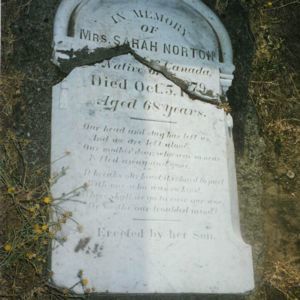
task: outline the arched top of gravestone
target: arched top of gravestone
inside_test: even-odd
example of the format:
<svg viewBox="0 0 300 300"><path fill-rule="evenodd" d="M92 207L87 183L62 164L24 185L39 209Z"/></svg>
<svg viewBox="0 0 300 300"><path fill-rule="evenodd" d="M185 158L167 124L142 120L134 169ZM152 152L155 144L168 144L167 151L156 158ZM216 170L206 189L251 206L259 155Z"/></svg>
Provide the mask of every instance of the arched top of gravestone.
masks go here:
<svg viewBox="0 0 300 300"><path fill-rule="evenodd" d="M226 30L216 15L204 4L200 1L194 0L171 0L167 2L160 0L134 0L130 1L118 0L63 0L59 7L55 18L54 33L54 62L61 67L67 62L78 60L69 69L81 65L93 63L132 51L154 69L164 73L168 73L179 79L189 83L194 79L195 72L206 74L219 83L217 87L209 86L206 90L206 94L201 90L201 94L207 98L219 98L220 95L225 94L233 79L232 49L230 39Z"/></svg>

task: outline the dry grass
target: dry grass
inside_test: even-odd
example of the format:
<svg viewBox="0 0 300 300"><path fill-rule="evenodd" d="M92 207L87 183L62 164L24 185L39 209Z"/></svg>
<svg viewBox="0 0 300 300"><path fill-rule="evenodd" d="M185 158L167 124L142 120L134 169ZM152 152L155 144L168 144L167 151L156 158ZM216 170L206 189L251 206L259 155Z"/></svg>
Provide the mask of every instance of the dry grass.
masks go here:
<svg viewBox="0 0 300 300"><path fill-rule="evenodd" d="M288 132L296 139L299 132L300 119L297 110L299 111L299 101L300 97L299 86L299 74L286 58L286 54L290 51L283 37L282 28L287 19L292 17L292 11L280 11L280 6L282 10L289 5L287 1L269 1L260 8L253 11L254 22L252 22L252 30L256 39L256 51L253 63L253 73L249 88L250 95L256 107L265 134L273 139L273 140ZM269 9L264 8L269 5ZM299 3L298 10L300 7L300 1ZM291 7L291 10L295 9Z"/></svg>
<svg viewBox="0 0 300 300"><path fill-rule="evenodd" d="M0 202L1 210L0 221L4 226L1 237L0 246L0 278L1 290L0 297L18 299L52 299L81 298L73 294L71 289L59 290L50 284L51 273L48 269L48 255L53 239L58 239L59 233L66 222L72 220L72 213L61 209L60 203L68 200L68 196L57 199L52 198L49 191L51 184L47 179L35 180L39 178L46 178L44 168L30 170L23 158L23 153L28 143L20 140L8 130L4 135L5 141L1 140L1 155L0 175L1 197ZM78 284L82 284L84 291L89 292L85 287L85 279L78 277ZM55 221L49 221L49 215L55 215ZM63 173L57 176L53 181L59 180ZM73 196L72 191L69 196Z"/></svg>
<svg viewBox="0 0 300 300"><path fill-rule="evenodd" d="M299 163L300 121L299 117L300 113L299 70L295 64L299 56L291 60L290 51L290 40L295 36L296 30L291 26L286 30L287 22L292 22L297 29L298 19L295 9L300 9L300 1L278 1L251 1L250 8L250 21L256 44L256 50L252 66L253 70L249 88L250 96L255 106L259 117L262 133L267 147L265 157L266 178L265 185L269 186L271 177L274 181L273 185L278 187L277 194L268 194L267 190L264 196L266 242L267 252L265 268L265 285L277 291L287 299L300 299L300 275L299 260L295 259L291 262L290 257L299 257L297 250L297 244L298 234L289 228L299 228L300 223L285 211L289 207L290 213L298 214L299 206L297 199L300 195L299 186ZM266 299L277 298L270 292L266 294ZM285 208L281 206L285 202Z"/></svg>
<svg viewBox="0 0 300 300"><path fill-rule="evenodd" d="M49 284L50 273L47 268L48 262L48 250L54 237L61 227L72 214L61 211L57 212L58 208L50 196L49 189L50 185L47 178L47 168L32 168L24 157L24 153L30 145L30 141L19 137L16 133L17 125L16 120L23 111L25 107L22 91L22 87L25 75L15 70L10 64L14 52L15 42L12 26L17 20L22 12L27 9L31 1L23 1L11 0L2 2L2 8L4 12L2 18L2 42L3 46L2 57L2 73L0 77L0 121L0 221L1 225L0 234L0 297L4 299L64 299L66 294L73 295L68 291L59 291ZM49 215L55 212L59 215L56 222L49 222Z"/></svg>
<svg viewBox="0 0 300 300"><path fill-rule="evenodd" d="M33 168L24 157L25 149L30 146L30 140L22 139L16 135L14 122L16 109L22 109L23 101L21 92L24 75L10 70L5 76L1 76L0 87L2 99L0 113L1 124L0 129L0 216L1 228L0 251L0 282L1 288L0 297L10 299L61 299L78 297L72 294L71 290L60 290L50 285L51 273L48 269L48 255L52 240L56 238L62 227L72 217L72 213L61 209L59 204L69 198L52 199L49 191L52 181L57 181L63 174L58 174L56 178L48 179L47 167ZM49 221L49 215L55 215L55 221ZM78 278L78 284L84 284L83 278ZM72 196L72 192L68 195Z"/></svg>
<svg viewBox="0 0 300 300"><path fill-rule="evenodd" d="M269 284L274 288L278 290L289 300L295 300L299 299L300 295L300 271L295 269L294 264L284 261L285 262L279 261L274 264L274 268L266 274L266 279Z"/></svg>
<svg viewBox="0 0 300 300"><path fill-rule="evenodd" d="M18 19L20 15L23 11L28 9L32 0L1 0L2 16L1 21L2 29L1 27L2 32L1 41L3 45L2 53L2 59L4 62L4 64L7 64L12 55L13 57L16 38L13 32L13 25Z"/></svg>
<svg viewBox="0 0 300 300"><path fill-rule="evenodd" d="M47 259L49 247L53 238L67 219L72 217L70 212L61 212L55 202L62 199L52 199L49 191L50 183L47 176L46 168L35 169L29 166L23 155L29 144L29 140L19 138L15 132L15 124L16 112L23 110L22 85L25 75L12 69L9 62L13 55L15 38L11 26L18 18L22 11L26 10L31 1L9 0L2 3L5 9L2 40L4 44L2 57L5 64L1 67L6 73L0 77L0 94L1 98L0 117L1 122L0 127L0 223L5 225L1 230L0 251L1 270L0 283L3 291L1 297L20 299L54 299L77 298L68 290L60 291L49 284L50 273L47 267ZM240 1L250 9L250 19L252 30L256 40L256 51L253 63L253 72L249 88L251 98L257 110L263 135L267 144L266 167L269 173L276 174L278 165L283 165L288 170L293 184L288 188L279 182L296 200L300 191L296 187L298 173L297 154L295 148L299 147L300 126L299 117L299 75L286 59L286 53L290 51L282 33L282 24L294 16L292 12L299 1ZM288 299L299 299L300 272L295 260L290 262L289 256L297 256L288 242L279 257L280 250L272 248L276 241L270 237L266 243L269 252L266 263L265 284L278 291ZM287 236L292 244L294 238L284 227L274 228L270 229L279 232L273 236ZM217 0L217 10L222 14L228 5L228 0ZM58 213L57 223L49 222L48 216L53 213ZM266 222L272 224L275 217L266 213ZM283 213L276 202L272 203L278 213ZM277 144L280 144L280 157L275 153ZM79 274L78 283L84 285L82 274Z"/></svg>
<svg viewBox="0 0 300 300"><path fill-rule="evenodd" d="M0 254L0 298L13 299L62 299L83 298L73 294L71 289L60 290L50 284L51 273L48 269L48 255L53 239L57 239L62 227L68 220L72 220L72 213L61 209L60 204L73 196L73 192L79 191L71 191L68 195L58 199L53 199L50 194L51 184L57 181L64 173L59 174L54 178L49 179L46 167L33 168L24 157L25 149L30 146L30 140L22 139L15 134L15 110L23 107L23 102L21 90L24 77L21 73L12 71L1 77L0 86L2 102L1 101L0 116L1 121L0 132L0 221L1 225ZM81 284L86 293L90 292L86 287L86 279L80 275L76 284ZM55 216L52 221L48 220L50 215ZM87 187L82 185L79 189Z"/></svg>

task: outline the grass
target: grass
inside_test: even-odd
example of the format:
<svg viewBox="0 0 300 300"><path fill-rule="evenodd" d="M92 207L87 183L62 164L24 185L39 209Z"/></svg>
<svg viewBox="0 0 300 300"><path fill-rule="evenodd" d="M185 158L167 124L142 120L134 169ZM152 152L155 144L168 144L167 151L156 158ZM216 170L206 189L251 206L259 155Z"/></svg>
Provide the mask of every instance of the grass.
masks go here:
<svg viewBox="0 0 300 300"><path fill-rule="evenodd" d="M263 294L256 299L274 299L274 290L287 299L299 299L300 274L299 269L299 256L296 245L297 236L294 229L300 226L293 218L294 210L298 208L297 200L299 196L299 149L300 130L299 111L299 66L294 63L297 59L292 52L293 27L284 28L287 20L293 23L298 19L295 8L300 1L263 1L253 0L249 1L241 0L241 4L249 10L251 27L255 40L256 50L252 65L252 76L249 85L250 96L259 117L261 131L267 148L265 159L266 181L274 180L274 185L279 187L279 195L265 193L265 229L267 238L266 243L267 252L264 281L262 285ZM15 40L11 25L16 22L21 14L28 9L31 1L23 1L10 0L3 3L5 10L3 28L3 44L2 59L4 63L2 67L3 74L0 78L0 94L1 98L0 117L0 158L0 223L5 226L1 229L0 250L0 264L1 268L0 281L2 292L1 297L11 299L55 299L78 298L71 290L59 290L50 284L51 273L48 269L48 253L52 240L68 218L72 218L72 213L59 210L58 203L67 199L52 199L49 191L51 183L48 173L48 167L34 168L23 154L30 145L30 139L19 138L14 120L18 117L18 112L24 111L24 102L22 90L25 75L14 69L10 63L13 59ZM216 9L220 14L226 12L229 0L217 0ZM84 288L87 282L83 274L79 272L77 284L81 284ZM58 214L55 222L49 221L49 214ZM280 250L273 245L277 245L280 240ZM294 31L299 30L295 23Z"/></svg>
<svg viewBox="0 0 300 300"><path fill-rule="evenodd" d="M291 300L295 300L299 299L299 291L300 275L299 270L295 269L294 264L290 262L284 261L279 261L274 264L273 269L266 273L266 281L275 289L281 292L287 299Z"/></svg>
<svg viewBox="0 0 300 300"><path fill-rule="evenodd" d="M21 1L11 0L2 3L4 10L2 25L2 41L3 45L2 58L2 73L0 77L0 95L1 99L0 108L0 211L1 234L0 243L0 299L56 299L77 298L70 289L60 290L50 284L51 273L48 269L48 254L53 239L67 220L72 218L72 214L61 210L57 204L55 204L67 199L52 199L49 189L51 185L48 174L49 167L32 167L25 157L26 148L30 146L30 140L18 137L15 120L25 110L25 106L22 91L25 75L13 68L10 63L13 58L16 38L13 33L12 26L23 12L27 10L32 1ZM56 214L56 221L49 221L49 216ZM79 278L78 283L84 285L86 278Z"/></svg>
<svg viewBox="0 0 300 300"><path fill-rule="evenodd" d="M22 155L24 145L11 133L6 132L5 136L6 142L1 144L1 153L4 154L4 158L1 162L0 174L1 190L1 220L5 225L4 234L1 240L0 259L0 281L3 291L9 291L9 293L1 293L0 297L6 297L19 299L61 299L79 297L72 294L72 288L63 290L59 290L50 284L51 273L48 269L48 254L53 239L57 239L57 235L60 231L63 225L69 220L76 222L72 219L72 213L61 209L60 203L69 200L67 199L79 190L77 189L58 199L53 199L50 194L49 189L51 182L41 182L35 179L44 175L45 170L39 169L28 172L26 164ZM76 285L81 284L87 294L89 290L85 288L87 279L80 273ZM49 215L55 215L54 221L49 220ZM53 181L57 181L62 174L58 174L58 178L54 178ZM78 189L87 188L84 186Z"/></svg>
<svg viewBox="0 0 300 300"><path fill-rule="evenodd" d="M249 87L250 97L254 104L259 118L262 135L266 144L266 153L264 158L265 166L265 175L264 182L267 188L271 181L276 189L276 193L271 193L266 187L264 196L266 244L267 251L265 267L265 279L264 286L266 299L276 299L279 295L285 299L300 299L300 277L298 239L297 233L300 225L294 218L299 207L298 200L299 196L299 156L300 124L299 65L294 63L300 58L296 56L297 50L291 47L300 46L295 28L298 28L299 13L297 14L300 5L300 1L276 1L251 1L247 4L250 11L250 25L255 38L256 50L252 65L252 75ZM279 294L275 295L276 290Z"/></svg>
<svg viewBox="0 0 300 300"><path fill-rule="evenodd" d="M2 100L1 107L0 150L1 155L0 168L0 221L2 226L0 250L0 278L1 290L0 297L18 299L51 299L80 298L72 294L71 289L60 290L50 285L51 273L48 269L48 254L52 242L68 219L72 219L72 213L61 209L59 204L69 199L78 189L61 198L53 199L50 193L51 184L58 180L63 174L58 174L56 178L48 179L48 167L35 168L30 166L24 157L24 152L30 145L30 140L18 138L14 129L14 112L16 108L22 107L22 97L21 92L24 75L13 70L1 77L0 86ZM78 284L85 286L86 279L79 275ZM49 220L49 215L55 215L54 221ZM79 189L87 187L83 186Z"/></svg>

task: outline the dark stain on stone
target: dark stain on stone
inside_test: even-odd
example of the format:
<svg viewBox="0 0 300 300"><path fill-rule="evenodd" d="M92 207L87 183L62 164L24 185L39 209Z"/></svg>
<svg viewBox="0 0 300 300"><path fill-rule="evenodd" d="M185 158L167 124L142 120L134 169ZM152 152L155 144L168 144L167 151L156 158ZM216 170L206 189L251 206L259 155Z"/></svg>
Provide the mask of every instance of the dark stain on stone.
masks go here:
<svg viewBox="0 0 300 300"><path fill-rule="evenodd" d="M75 253L76 251L76 253L80 251L80 250L84 250L87 245L91 239L90 237L85 237L87 238L80 239L77 245L74 250Z"/></svg>

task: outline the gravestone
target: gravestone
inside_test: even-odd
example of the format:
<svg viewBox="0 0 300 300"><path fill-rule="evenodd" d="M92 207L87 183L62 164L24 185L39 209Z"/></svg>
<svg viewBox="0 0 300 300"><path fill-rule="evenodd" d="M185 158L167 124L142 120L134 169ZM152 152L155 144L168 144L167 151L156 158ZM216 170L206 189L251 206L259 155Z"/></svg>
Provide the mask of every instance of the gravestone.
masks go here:
<svg viewBox="0 0 300 300"><path fill-rule="evenodd" d="M73 288L76 293L82 293L86 287L76 284L80 271L88 280L87 286L99 293L244 293L254 288L251 249L242 239L240 231L231 118L221 107L233 77L232 51L228 34L216 16L200 1L193 0L177 1L71 0L64 0L59 7L55 18L53 62L69 75L53 89L52 130L52 194L62 215L72 213L72 220L68 220L56 238L52 252L53 281L59 287ZM59 215L53 215L54 222L60 219Z"/></svg>

